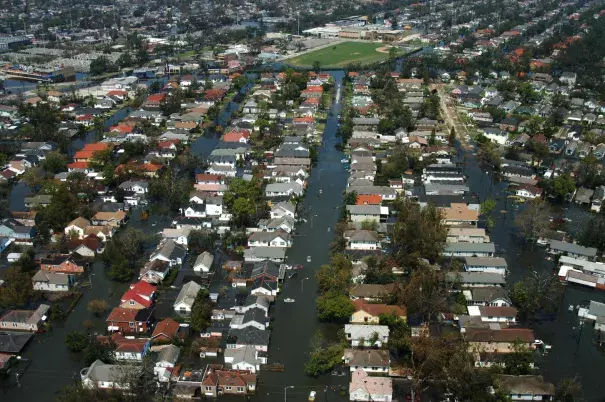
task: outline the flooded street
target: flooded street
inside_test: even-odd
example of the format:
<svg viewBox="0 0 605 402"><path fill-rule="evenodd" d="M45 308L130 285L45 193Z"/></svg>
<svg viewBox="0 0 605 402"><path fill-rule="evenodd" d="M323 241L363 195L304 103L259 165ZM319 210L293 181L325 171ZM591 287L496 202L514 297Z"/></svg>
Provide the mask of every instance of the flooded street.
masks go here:
<svg viewBox="0 0 605 402"><path fill-rule="evenodd" d="M560 311L555 320L533 325L537 338L553 346L551 350L537 361L540 371L547 381L557 384L562 378L578 376L583 388L583 396L588 400L603 396L604 392L600 388L600 377L605 369L605 355L592 343L594 334L592 325L588 324L581 330L576 311L568 311L568 305L586 304L590 300L605 302L605 293L572 284L566 286L565 296ZM459 150L460 162L466 155L465 173L468 177L468 184L472 193L477 193L481 202L490 197L498 201L492 213L496 224L490 234L497 249L506 260L509 268L507 283L509 289L531 271L546 272L553 274L554 262L546 260L544 247L537 245L532 249L521 243L514 233L514 215L524 208L519 207L507 199L507 182L497 182L481 166L472 152ZM572 214L577 221L572 222L577 226L581 226L582 219L589 219L590 214L576 206L569 205L568 215Z"/></svg>

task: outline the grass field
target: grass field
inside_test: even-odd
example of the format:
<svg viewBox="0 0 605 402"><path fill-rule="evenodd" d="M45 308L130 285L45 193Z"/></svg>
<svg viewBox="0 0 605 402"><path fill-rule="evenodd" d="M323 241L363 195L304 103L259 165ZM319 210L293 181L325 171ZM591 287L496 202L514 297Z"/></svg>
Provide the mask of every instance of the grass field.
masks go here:
<svg viewBox="0 0 605 402"><path fill-rule="evenodd" d="M304 54L284 61L286 63L298 67L312 67L314 61L319 61L322 68L329 67L343 67L351 63L359 63L363 65L369 64L386 60L389 54L375 51L384 45L373 43L351 42L343 42L321 49Z"/></svg>

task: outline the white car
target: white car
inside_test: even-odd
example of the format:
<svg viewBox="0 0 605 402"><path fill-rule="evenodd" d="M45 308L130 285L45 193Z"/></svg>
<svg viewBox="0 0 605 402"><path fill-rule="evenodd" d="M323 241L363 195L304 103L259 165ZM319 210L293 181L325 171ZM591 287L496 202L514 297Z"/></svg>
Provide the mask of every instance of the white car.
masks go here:
<svg viewBox="0 0 605 402"><path fill-rule="evenodd" d="M284 299L284 302L287 303L291 303L295 302L295 300L290 298L288 298Z"/></svg>

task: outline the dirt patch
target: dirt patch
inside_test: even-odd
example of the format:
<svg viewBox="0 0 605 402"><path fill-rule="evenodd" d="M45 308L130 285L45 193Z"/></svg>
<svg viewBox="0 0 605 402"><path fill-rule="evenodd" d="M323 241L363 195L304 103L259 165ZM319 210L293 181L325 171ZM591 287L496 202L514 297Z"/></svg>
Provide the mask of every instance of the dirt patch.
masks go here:
<svg viewBox="0 0 605 402"><path fill-rule="evenodd" d="M391 47L389 46L383 46L385 47L380 47L376 49L377 52L382 53L388 54Z"/></svg>

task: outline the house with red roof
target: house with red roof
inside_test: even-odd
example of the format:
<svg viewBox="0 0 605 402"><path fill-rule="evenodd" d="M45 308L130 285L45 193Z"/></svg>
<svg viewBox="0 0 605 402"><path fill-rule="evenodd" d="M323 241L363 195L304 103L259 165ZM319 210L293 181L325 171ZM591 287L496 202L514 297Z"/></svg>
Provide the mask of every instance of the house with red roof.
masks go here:
<svg viewBox="0 0 605 402"><path fill-rule="evenodd" d="M313 98L321 98L321 97L323 93L323 89L320 85L320 87L312 87L301 91L301 97L306 98L304 99Z"/></svg>
<svg viewBox="0 0 605 402"><path fill-rule="evenodd" d="M68 172L71 172L75 170L84 170L85 173L88 173L89 169L89 165L88 162L74 162L67 164L67 166Z"/></svg>
<svg viewBox="0 0 605 402"><path fill-rule="evenodd" d="M168 94L164 93L159 93L161 94L154 94L149 96L146 100L143 105L144 108L155 109L159 109L162 103L166 100Z"/></svg>
<svg viewBox="0 0 605 402"><path fill-rule="evenodd" d="M153 163L144 163L146 164L141 164L140 167L144 174L149 177L158 177L160 173L163 169L165 165Z"/></svg>
<svg viewBox="0 0 605 402"><path fill-rule="evenodd" d="M152 334L151 339L153 343L170 343L177 336L184 338L185 332L180 330L180 324L176 321L171 318L166 318L157 323Z"/></svg>
<svg viewBox="0 0 605 402"><path fill-rule="evenodd" d="M380 205L382 201L382 199L381 195L377 194L360 194L359 196L358 194L356 201L356 205Z"/></svg>
<svg viewBox="0 0 605 402"><path fill-rule="evenodd" d="M113 356L116 361L133 362L141 362L150 349L150 339L146 338L138 338L126 337L120 333L116 333L110 336L101 336L97 337L97 341L103 344L114 347L113 352Z"/></svg>
<svg viewBox="0 0 605 402"><path fill-rule="evenodd" d="M154 302L154 298L157 288L157 287L144 281L140 281L134 284L131 284L129 289L125 292L121 298L120 307L131 309L139 309L150 308Z"/></svg>
<svg viewBox="0 0 605 402"><path fill-rule="evenodd" d="M125 134L132 133L134 127L130 126L131 125L117 124L119 125L112 126L109 131L113 133L118 133Z"/></svg>
<svg viewBox="0 0 605 402"><path fill-rule="evenodd" d="M387 314L393 314L403 320L407 320L406 309L403 307L392 305L369 303L363 299L357 299L352 302L355 308L355 311L350 318L350 323L357 324L378 324L380 315Z"/></svg>
<svg viewBox="0 0 605 402"><path fill-rule="evenodd" d="M94 121L94 117L90 114L84 114L86 115L77 116L75 122L76 120L76 123L83 125L86 127L88 127L92 125Z"/></svg>
<svg viewBox="0 0 605 402"><path fill-rule="evenodd" d="M128 92L123 90L111 90L113 91L109 91L106 95L117 99L122 101L126 99L128 96Z"/></svg>
<svg viewBox="0 0 605 402"><path fill-rule="evenodd" d="M235 131L231 131L225 134L224 135L222 140L225 142L229 142L248 143L250 136L250 131L246 130L237 130Z"/></svg>
<svg viewBox="0 0 605 402"><path fill-rule="evenodd" d="M153 313L152 309L128 309L119 307L115 307L110 313L106 320L107 326L109 332L134 333L146 333L151 327L153 317Z"/></svg>
<svg viewBox="0 0 605 402"><path fill-rule="evenodd" d="M201 390L205 396L215 398L219 395L225 394L238 395L246 395L254 392L256 388L256 384L257 380L256 375L247 370L241 370L223 369L221 365L208 365L207 370L203 378Z"/></svg>

